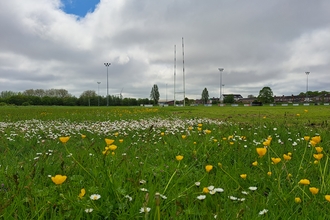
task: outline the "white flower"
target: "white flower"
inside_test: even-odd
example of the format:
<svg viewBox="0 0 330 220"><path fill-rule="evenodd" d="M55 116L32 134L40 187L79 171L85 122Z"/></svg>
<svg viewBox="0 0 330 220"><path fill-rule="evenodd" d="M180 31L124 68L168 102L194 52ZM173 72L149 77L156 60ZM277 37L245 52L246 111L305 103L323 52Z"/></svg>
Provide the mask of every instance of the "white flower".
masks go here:
<svg viewBox="0 0 330 220"><path fill-rule="evenodd" d="M208 189L208 190L212 191L214 188L214 186L212 185L207 187Z"/></svg>
<svg viewBox="0 0 330 220"><path fill-rule="evenodd" d="M233 196L229 196L228 198L235 201L239 199L238 198Z"/></svg>
<svg viewBox="0 0 330 220"><path fill-rule="evenodd" d="M212 191L208 191L210 192L208 193L212 195L216 193L216 191L215 190L210 190Z"/></svg>
<svg viewBox="0 0 330 220"><path fill-rule="evenodd" d="M142 213L146 212L146 213L150 212L151 208L147 207L143 207L141 208L140 209L140 213Z"/></svg>
<svg viewBox="0 0 330 220"><path fill-rule="evenodd" d="M245 201L245 198L239 198L236 200L241 201Z"/></svg>
<svg viewBox="0 0 330 220"><path fill-rule="evenodd" d="M267 213L269 211L267 209L263 209L263 210L259 212L259 215L263 215Z"/></svg>
<svg viewBox="0 0 330 220"><path fill-rule="evenodd" d="M90 197L91 200L97 200L101 198L102 197L98 194L92 194Z"/></svg>
<svg viewBox="0 0 330 220"><path fill-rule="evenodd" d="M40 157L35 157L34 160L38 160L39 158Z"/></svg>
<svg viewBox="0 0 330 220"><path fill-rule="evenodd" d="M248 188L250 189L249 190L253 191L257 190L257 187L252 186Z"/></svg>
<svg viewBox="0 0 330 220"><path fill-rule="evenodd" d="M224 189L220 188L214 188L214 191L217 192L224 192Z"/></svg>
<svg viewBox="0 0 330 220"><path fill-rule="evenodd" d="M87 213L89 213L93 212L93 209L92 208L87 208L89 209L85 209L86 214Z"/></svg>
<svg viewBox="0 0 330 220"><path fill-rule="evenodd" d="M164 195L160 194L160 197L164 199L165 200L168 198Z"/></svg>
<svg viewBox="0 0 330 220"><path fill-rule="evenodd" d="M249 193L245 191L240 192L245 195L248 195Z"/></svg>
<svg viewBox="0 0 330 220"><path fill-rule="evenodd" d="M128 196L130 195L125 195L125 199L126 198L130 201L132 201L132 197Z"/></svg>
<svg viewBox="0 0 330 220"><path fill-rule="evenodd" d="M200 186L201 183L199 182L195 182L196 187L197 186Z"/></svg>
<svg viewBox="0 0 330 220"><path fill-rule="evenodd" d="M139 183L141 184L145 184L146 182L146 180L140 180Z"/></svg>
<svg viewBox="0 0 330 220"><path fill-rule="evenodd" d="M206 198L206 195L200 195L196 197L198 198L196 199L203 200Z"/></svg>
<svg viewBox="0 0 330 220"><path fill-rule="evenodd" d="M148 192L148 189L144 188L140 188L140 190L144 192Z"/></svg>

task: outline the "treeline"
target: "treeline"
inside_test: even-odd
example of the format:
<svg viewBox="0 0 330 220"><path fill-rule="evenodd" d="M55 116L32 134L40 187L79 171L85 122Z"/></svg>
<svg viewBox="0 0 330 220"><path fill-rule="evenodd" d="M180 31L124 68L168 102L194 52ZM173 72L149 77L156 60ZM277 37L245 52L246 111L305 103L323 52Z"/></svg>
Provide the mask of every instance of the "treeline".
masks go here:
<svg viewBox="0 0 330 220"><path fill-rule="evenodd" d="M151 104L154 102L146 98L142 99L128 98L123 98L120 94L120 96L109 95L109 97L98 96L95 91L89 90L82 93L79 98L72 95L66 90L62 89L52 89L48 90L38 89L34 90L30 89L23 92L2 91L0 94L0 105L13 105L22 106L33 105L50 106L54 105L59 106L119 106L137 106L143 104Z"/></svg>

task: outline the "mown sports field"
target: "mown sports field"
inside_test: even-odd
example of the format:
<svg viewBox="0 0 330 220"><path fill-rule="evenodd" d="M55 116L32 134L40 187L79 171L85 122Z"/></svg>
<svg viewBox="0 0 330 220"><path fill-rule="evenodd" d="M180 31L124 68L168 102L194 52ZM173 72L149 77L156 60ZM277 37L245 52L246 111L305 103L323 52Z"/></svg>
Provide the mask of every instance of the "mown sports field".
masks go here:
<svg viewBox="0 0 330 220"><path fill-rule="evenodd" d="M103 108L89 107L21 107L5 106L0 108L0 208L0 217L4 219L299 219L326 219L329 212L330 190L329 179L329 130L328 119L330 115L330 106L317 106L203 107L141 107Z"/></svg>

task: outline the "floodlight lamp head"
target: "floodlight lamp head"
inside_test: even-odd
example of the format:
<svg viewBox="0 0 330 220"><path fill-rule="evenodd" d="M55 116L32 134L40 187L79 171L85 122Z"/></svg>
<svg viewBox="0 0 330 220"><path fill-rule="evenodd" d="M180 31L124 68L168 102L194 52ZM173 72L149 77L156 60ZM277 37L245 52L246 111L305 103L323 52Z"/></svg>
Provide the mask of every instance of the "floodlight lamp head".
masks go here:
<svg viewBox="0 0 330 220"><path fill-rule="evenodd" d="M307 76L308 75L309 75L310 72L305 72Z"/></svg>
<svg viewBox="0 0 330 220"><path fill-rule="evenodd" d="M225 69L223 68L218 68L219 71L223 71Z"/></svg>

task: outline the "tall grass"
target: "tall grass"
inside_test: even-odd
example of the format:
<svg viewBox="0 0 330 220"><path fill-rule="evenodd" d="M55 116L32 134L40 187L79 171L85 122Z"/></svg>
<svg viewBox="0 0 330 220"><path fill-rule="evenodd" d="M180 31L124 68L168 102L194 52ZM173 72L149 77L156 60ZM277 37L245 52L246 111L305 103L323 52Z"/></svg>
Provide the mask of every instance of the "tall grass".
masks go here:
<svg viewBox="0 0 330 220"><path fill-rule="evenodd" d="M257 219L261 218L270 219L326 219L329 211L329 152L327 147L329 142L326 118L320 119L315 112L319 112L319 108L312 106L306 112L304 108L295 108L291 111L276 109L277 113L270 109L256 109L260 114L248 112L251 108L244 109L246 115L256 115L248 121L248 116L240 122L239 118L243 113L236 113L228 108L108 108L24 108L4 109L0 126L0 196L0 216L4 219ZM66 181L59 183L53 178L57 175L67 176ZM264 156L258 154L257 148L267 148ZM215 116L224 113L228 110L226 120ZM59 137L71 137L65 144ZM271 115L286 115L285 120ZM324 107L321 116L330 109ZM110 145L105 139L114 141ZM229 114L235 120L229 121Z"/></svg>

